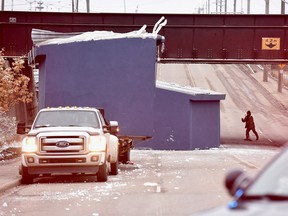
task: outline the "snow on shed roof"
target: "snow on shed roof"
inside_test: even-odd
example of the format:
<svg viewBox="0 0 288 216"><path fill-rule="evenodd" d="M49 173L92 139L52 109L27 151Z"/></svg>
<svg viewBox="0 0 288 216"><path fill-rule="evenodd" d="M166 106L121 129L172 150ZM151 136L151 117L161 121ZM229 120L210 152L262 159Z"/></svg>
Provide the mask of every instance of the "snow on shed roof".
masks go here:
<svg viewBox="0 0 288 216"><path fill-rule="evenodd" d="M224 99L225 95L225 94L217 92L211 90L205 89L199 87L183 86L173 83L169 83L160 81L156 81L156 86L157 88L172 91L182 93L194 96L219 96L219 99Z"/></svg>
<svg viewBox="0 0 288 216"><path fill-rule="evenodd" d="M140 38L144 39L151 38L156 40L157 39L163 40L164 38L163 37L153 33L148 33L144 31L142 33L139 29L139 31L134 31L126 33L116 33L112 31L96 31L80 33L62 33L47 31L46 30L42 31L37 29L33 29L32 32L32 37L33 43L37 46L47 45L54 44L62 44L78 42L87 41L108 40L112 39L131 38Z"/></svg>
<svg viewBox="0 0 288 216"><path fill-rule="evenodd" d="M164 37L159 35L158 34L162 27L166 25L167 21L165 17L161 17L157 23L154 26L152 33L147 33L146 30L147 25L143 25L139 30L126 33L116 33L112 31L97 31L81 32L77 32L63 33L45 30L36 29L32 29L31 36L34 45L38 46L52 44L62 44L69 43L86 41L107 40L111 39L132 38L140 38L144 39L151 38L157 40L161 40L161 42L164 42Z"/></svg>

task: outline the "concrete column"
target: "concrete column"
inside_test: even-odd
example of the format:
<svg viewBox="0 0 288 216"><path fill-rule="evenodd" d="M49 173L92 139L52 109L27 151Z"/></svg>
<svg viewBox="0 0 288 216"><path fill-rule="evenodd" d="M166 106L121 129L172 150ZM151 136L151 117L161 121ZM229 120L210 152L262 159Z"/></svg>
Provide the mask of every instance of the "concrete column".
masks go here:
<svg viewBox="0 0 288 216"><path fill-rule="evenodd" d="M263 82L268 82L268 72L269 70L268 65L264 65L263 78Z"/></svg>
<svg viewBox="0 0 288 216"><path fill-rule="evenodd" d="M247 14L250 14L250 8L251 4L250 0L247 0Z"/></svg>
<svg viewBox="0 0 288 216"><path fill-rule="evenodd" d="M86 0L87 13L90 13L90 0Z"/></svg>
<svg viewBox="0 0 288 216"><path fill-rule="evenodd" d="M282 69L280 69L278 75L278 92L282 93L283 78L283 76L284 70Z"/></svg>
<svg viewBox="0 0 288 216"><path fill-rule="evenodd" d="M269 14L269 12L270 0L265 0L266 4L265 5L265 14Z"/></svg>
<svg viewBox="0 0 288 216"><path fill-rule="evenodd" d="M281 0L281 14L285 14L285 0Z"/></svg>

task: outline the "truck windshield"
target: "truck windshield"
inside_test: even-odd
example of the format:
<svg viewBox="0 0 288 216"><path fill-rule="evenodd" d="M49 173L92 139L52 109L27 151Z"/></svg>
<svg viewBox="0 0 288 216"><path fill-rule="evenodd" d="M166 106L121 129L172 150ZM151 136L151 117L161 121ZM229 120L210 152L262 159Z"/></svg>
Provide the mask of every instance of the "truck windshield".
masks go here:
<svg viewBox="0 0 288 216"><path fill-rule="evenodd" d="M69 127L73 126L78 127L84 127L82 126L89 127L98 128L100 127L99 120L96 113L94 111L76 110L49 110L51 111L46 111L40 112L34 124L34 128L47 127L59 127L63 126L64 127L68 126Z"/></svg>

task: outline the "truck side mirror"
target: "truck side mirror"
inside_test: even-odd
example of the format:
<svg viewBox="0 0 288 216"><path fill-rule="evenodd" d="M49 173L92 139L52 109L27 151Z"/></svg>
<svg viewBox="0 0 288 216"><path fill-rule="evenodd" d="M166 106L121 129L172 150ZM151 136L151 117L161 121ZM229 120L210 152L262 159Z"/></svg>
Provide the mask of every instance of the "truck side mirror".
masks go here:
<svg viewBox="0 0 288 216"><path fill-rule="evenodd" d="M114 135L116 135L119 131L119 126L117 121L110 121L110 126L109 124L110 129L110 133Z"/></svg>
<svg viewBox="0 0 288 216"><path fill-rule="evenodd" d="M17 134L26 134L26 131L25 122L19 122L17 125Z"/></svg>

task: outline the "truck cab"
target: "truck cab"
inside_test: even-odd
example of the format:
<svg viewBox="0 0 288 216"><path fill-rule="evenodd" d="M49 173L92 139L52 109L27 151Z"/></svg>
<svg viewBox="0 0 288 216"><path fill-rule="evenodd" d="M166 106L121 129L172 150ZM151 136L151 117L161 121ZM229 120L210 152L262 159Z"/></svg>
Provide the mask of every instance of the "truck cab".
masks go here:
<svg viewBox="0 0 288 216"><path fill-rule="evenodd" d="M97 176L97 181L103 182L107 181L108 175L118 175L118 149L119 141L116 135L118 128L118 122L112 120L108 125L99 109L94 108L64 107L57 108L46 108L39 111L31 127L26 133L27 128L24 124L18 126L17 130L18 134L27 134L22 141L22 150L20 170L22 177L22 183L26 184L33 183L34 178L45 175L64 174L86 174Z"/></svg>

